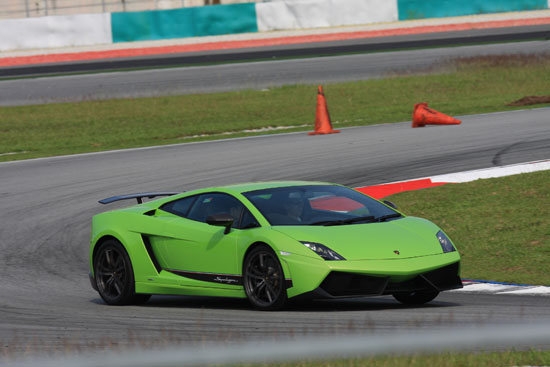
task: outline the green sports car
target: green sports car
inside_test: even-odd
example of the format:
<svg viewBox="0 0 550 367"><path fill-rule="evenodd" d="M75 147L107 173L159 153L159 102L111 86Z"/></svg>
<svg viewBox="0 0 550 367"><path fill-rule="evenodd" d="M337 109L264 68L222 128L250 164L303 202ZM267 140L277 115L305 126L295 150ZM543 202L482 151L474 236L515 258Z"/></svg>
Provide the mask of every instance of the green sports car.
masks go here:
<svg viewBox="0 0 550 367"><path fill-rule="evenodd" d="M144 303L152 294L207 296L247 298L254 307L263 310L282 309L290 300L302 298L333 298L390 295L403 304L421 304L431 301L442 291L463 287L460 277L460 256L452 242L441 229L428 220L407 216L397 211L392 203L378 201L349 187L321 182L262 182L207 188L182 193L154 192L110 197L99 202L105 204L126 199L137 199L138 205L94 215L92 222L90 257L90 280L93 287L107 304L116 305Z"/></svg>

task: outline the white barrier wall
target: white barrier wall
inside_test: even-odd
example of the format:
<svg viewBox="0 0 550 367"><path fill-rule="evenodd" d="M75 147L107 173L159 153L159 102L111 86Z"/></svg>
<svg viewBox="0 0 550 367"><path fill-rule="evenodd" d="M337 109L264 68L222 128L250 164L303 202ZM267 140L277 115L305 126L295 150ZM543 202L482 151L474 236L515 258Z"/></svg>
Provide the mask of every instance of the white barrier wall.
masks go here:
<svg viewBox="0 0 550 367"><path fill-rule="evenodd" d="M485 12L504 11L539 10L545 7L550 8L550 0L475 0L467 1L470 6L465 12L463 5L451 0L441 2L441 7L433 7L432 3L441 0L278 0L267 2L248 3L255 12L256 22L251 22L258 27L252 31L264 32L268 31L319 28L393 22L412 19L423 14L428 17L452 16L476 13L476 4L482 4L489 9ZM0 51L86 46L139 40L139 32L149 31L147 21L162 18L157 11L123 13L83 14L68 16L50 16L35 18L0 20ZM217 32L226 28L230 34L238 20L246 23L252 12L248 10L245 17L234 17L229 21L220 21L218 25L211 22L212 17L224 19L228 5L204 7L209 16L201 18L191 25L178 21L173 24L166 24L168 18L153 24L163 31L167 31L170 36L183 34L181 30L187 28L203 30L211 29L213 24ZM130 24L112 22L112 18L144 21L140 28L133 30ZM136 36L136 39L120 40L112 36L127 30L126 35ZM446 9L443 16L438 11L442 7ZM177 15L169 19L179 19Z"/></svg>
<svg viewBox="0 0 550 367"><path fill-rule="evenodd" d="M84 14L68 16L51 16L35 18L14 19L4 20L0 22L0 51L23 49L37 49L63 47L95 45L100 44L108 44L112 43L111 29L111 17L109 13L102 14Z"/></svg>
<svg viewBox="0 0 550 367"><path fill-rule="evenodd" d="M398 20L397 1L363 0L282 0L265 3L256 3L258 31L264 31L313 28L365 24L381 22L390 22Z"/></svg>

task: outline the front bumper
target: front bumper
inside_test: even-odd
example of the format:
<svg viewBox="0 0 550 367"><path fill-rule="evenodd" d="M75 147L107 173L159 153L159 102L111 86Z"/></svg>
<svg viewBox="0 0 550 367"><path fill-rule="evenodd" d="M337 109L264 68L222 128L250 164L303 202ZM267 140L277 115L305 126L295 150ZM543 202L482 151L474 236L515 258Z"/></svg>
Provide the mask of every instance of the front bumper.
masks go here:
<svg viewBox="0 0 550 367"><path fill-rule="evenodd" d="M293 287L286 290L290 298L315 292L327 298L380 295L428 290L435 290L439 291L460 288L462 284L460 277L460 255L456 252L419 257L396 259L357 260L349 261L326 261L291 255L282 257L283 262L289 267L287 276L293 280Z"/></svg>
<svg viewBox="0 0 550 367"><path fill-rule="evenodd" d="M314 293L325 298L338 298L343 297L366 296L385 295L399 293L421 292L428 291L442 291L461 288L463 287L462 282L459 276L459 262L457 262L434 270L419 274L413 278L408 280L399 282L391 281L390 277L374 276L336 271L330 272Z"/></svg>

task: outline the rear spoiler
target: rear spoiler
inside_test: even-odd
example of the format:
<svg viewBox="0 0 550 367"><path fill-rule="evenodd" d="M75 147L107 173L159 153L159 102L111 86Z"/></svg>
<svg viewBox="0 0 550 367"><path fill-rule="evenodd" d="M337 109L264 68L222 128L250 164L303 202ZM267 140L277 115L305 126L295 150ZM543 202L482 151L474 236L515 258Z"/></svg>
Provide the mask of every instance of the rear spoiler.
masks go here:
<svg viewBox="0 0 550 367"><path fill-rule="evenodd" d="M146 192L144 193L139 193L122 195L114 196L99 200L99 203L103 204L107 204L112 203L118 201L132 199L136 199L139 205L143 202L143 198L147 198L150 199L161 196L171 196L179 193L177 192Z"/></svg>

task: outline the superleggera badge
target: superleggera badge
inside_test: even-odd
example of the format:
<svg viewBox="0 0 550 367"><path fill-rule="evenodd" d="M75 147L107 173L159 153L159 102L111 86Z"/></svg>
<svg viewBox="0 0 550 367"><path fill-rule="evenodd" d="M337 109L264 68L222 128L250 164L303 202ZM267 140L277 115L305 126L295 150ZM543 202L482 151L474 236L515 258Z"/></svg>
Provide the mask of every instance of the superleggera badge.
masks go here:
<svg viewBox="0 0 550 367"><path fill-rule="evenodd" d="M399 250L395 250L393 251L396 255L400 255L400 251Z"/></svg>
<svg viewBox="0 0 550 367"><path fill-rule="evenodd" d="M233 283L237 283L239 282L235 279L232 279L227 277L223 277L217 276L218 277L214 278L214 281L222 283L226 283L229 284Z"/></svg>

